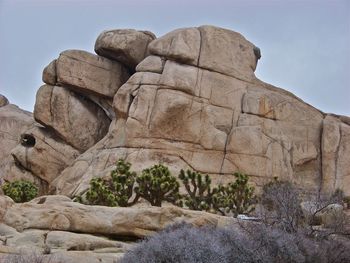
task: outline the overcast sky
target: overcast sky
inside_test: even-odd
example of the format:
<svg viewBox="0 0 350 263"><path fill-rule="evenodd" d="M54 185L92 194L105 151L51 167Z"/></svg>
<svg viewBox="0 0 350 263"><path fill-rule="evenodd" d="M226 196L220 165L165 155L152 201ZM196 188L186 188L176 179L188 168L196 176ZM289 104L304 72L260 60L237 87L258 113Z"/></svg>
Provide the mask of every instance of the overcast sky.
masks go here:
<svg viewBox="0 0 350 263"><path fill-rule="evenodd" d="M42 85L42 69L65 49L80 49L92 52L96 38L100 32L107 29L130 28L153 31L158 37L177 28L197 26L207 24L223 27L239 32L261 49L262 56L256 71L257 78L290 91L308 103L324 111L350 116L350 0L344 0L279 0L244 0L240 1L176 0L169 1L163 0L124 0L120 1L98 0L93 1L71 0L0 0L0 93L5 95L11 102L32 112L37 89Z"/></svg>

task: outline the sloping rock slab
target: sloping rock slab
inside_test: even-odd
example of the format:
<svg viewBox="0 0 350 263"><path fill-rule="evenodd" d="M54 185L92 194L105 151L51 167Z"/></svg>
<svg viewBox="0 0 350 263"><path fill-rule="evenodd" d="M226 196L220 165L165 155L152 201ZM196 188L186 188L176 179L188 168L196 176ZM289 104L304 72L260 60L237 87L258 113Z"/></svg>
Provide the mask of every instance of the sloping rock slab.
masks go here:
<svg viewBox="0 0 350 263"><path fill-rule="evenodd" d="M94 55L85 51L75 50L69 50L62 52L56 62L57 84L65 86L69 86L73 89L85 94L92 94L112 98L119 88L129 77L128 70L123 65L118 62Z"/></svg>
<svg viewBox="0 0 350 263"><path fill-rule="evenodd" d="M132 29L118 29L114 30L103 31L98 37L95 44L95 51L98 55L106 57L110 59L118 61L122 63L132 69L135 69L136 65L140 63L147 55L147 47L150 42L155 39L155 35L148 31L139 31Z"/></svg>
<svg viewBox="0 0 350 263"><path fill-rule="evenodd" d="M92 206L85 205L74 202L65 197L55 196L44 196L22 204L14 204L8 208L4 216L3 220L5 224L14 228L18 231L22 231L26 229L58 230L85 233L97 234L116 237L135 238L142 238L158 231L170 224L184 221L192 224L198 226L210 224L215 226L224 225L234 222L233 218L224 217L200 211L193 211L175 207L157 207L135 208Z"/></svg>

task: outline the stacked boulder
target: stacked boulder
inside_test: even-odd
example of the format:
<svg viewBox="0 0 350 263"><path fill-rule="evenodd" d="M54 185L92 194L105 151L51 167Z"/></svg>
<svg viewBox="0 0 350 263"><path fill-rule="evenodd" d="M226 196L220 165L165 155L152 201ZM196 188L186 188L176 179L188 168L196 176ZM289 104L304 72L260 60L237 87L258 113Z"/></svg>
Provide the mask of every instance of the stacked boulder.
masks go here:
<svg viewBox="0 0 350 263"><path fill-rule="evenodd" d="M140 170L152 164L161 162L169 166L172 171L176 173L181 169L192 169L210 175L214 183L225 183L232 180L231 174L235 171L240 171L249 175L252 181L258 189L275 177L293 182L308 191L320 191L333 192L337 188L343 189L346 194L350 194L346 184L350 177L350 168L347 164L349 153L349 136L350 126L345 122L346 117L327 115L307 104L289 92L265 83L255 77L254 72L261 54L259 49L238 33L228 30L211 26L202 26L198 28L178 29L152 41L145 52L148 56L136 66L136 71L123 86L118 89L113 100L113 107L116 117L112 123L107 136L90 149L76 159L72 165L66 168L51 185L54 192L71 196L83 193L87 189L90 179L94 176L106 176L118 158L125 158ZM110 47L119 42L118 38L125 38L118 33L114 36L97 39L96 47L100 47L99 41L110 39L112 43L103 45ZM103 53L116 58L120 52L114 55L111 49ZM331 138L335 143L329 148L327 142ZM326 128L330 125L338 126L333 128Z"/></svg>
<svg viewBox="0 0 350 263"><path fill-rule="evenodd" d="M43 70L43 80L46 84L38 90L33 118L44 127L34 127L22 135L29 144L23 143L11 151L17 163L26 170L47 183L51 193L73 196L85 192L92 176L106 176L120 157L134 164L136 170L141 170L153 164L161 162L177 173L181 168L190 169L209 174L214 183L225 183L232 180L231 174L236 171L246 173L258 189L275 177L293 182L309 191L333 192L339 188L349 195L350 190L347 186L350 179L349 155L350 147L350 129L348 117L323 113L304 102L289 92L265 83L256 78L254 72L261 54L259 49L237 32L211 26L203 26L196 28L186 28L173 31L158 39L149 31L123 30L103 31L97 39L95 46L96 56L84 51L66 50Z"/></svg>
<svg viewBox="0 0 350 263"><path fill-rule="evenodd" d="M102 32L95 42L95 55L81 50L68 50L63 52L43 70L44 85L37 92L34 114L22 111L0 95L0 146L4 149L0 154L0 178L6 180L27 179L40 185L41 193L60 194L39 197L25 204L15 204L10 198L0 195L0 261L2 253L18 253L22 250L56 254L63 262L115 262L132 245L124 240L137 240L164 228L168 224L183 221L196 225L221 226L234 223L235 219L173 207L145 207L142 203L130 208L112 208L79 204L68 198L82 194L88 189L91 178L109 176L117 160L122 158L133 164L133 170L138 171L157 163L163 163L176 175L180 169L189 169L208 174L214 184L232 182L232 172L240 171L250 176L250 181L259 189L275 177L293 182L308 191L332 193L339 189L350 196L350 117L323 113L286 91L263 82L256 78L254 72L261 55L259 49L237 32L211 26L179 29L157 39L150 31L112 30Z"/></svg>
<svg viewBox="0 0 350 263"><path fill-rule="evenodd" d="M117 30L101 32L95 52L102 55L101 56L78 50L68 50L63 52L43 70L43 81L45 85L41 86L37 93L34 111L34 120L42 125L36 125L22 133L21 143L14 148L11 153L17 164L34 177L39 178L41 187L46 193L49 188L42 185L50 186L52 182L66 167L70 166L77 157L92 147L107 134L111 122L115 117L112 105L113 98L118 89L127 81L131 73L135 71L135 66L146 56L147 46L155 37L152 33L133 30ZM109 45L115 34L124 36L120 38L117 46ZM7 178L13 177L12 173L7 173ZM110 55L113 50L114 57Z"/></svg>

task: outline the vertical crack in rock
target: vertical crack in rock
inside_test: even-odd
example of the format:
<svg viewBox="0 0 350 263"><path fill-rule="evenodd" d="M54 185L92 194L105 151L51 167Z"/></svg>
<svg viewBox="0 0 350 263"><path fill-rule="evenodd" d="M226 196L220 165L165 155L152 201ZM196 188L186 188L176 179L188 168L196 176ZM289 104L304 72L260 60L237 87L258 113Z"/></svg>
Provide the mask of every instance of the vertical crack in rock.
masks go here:
<svg viewBox="0 0 350 263"><path fill-rule="evenodd" d="M335 158L334 163L335 161L335 168L334 175L335 173L334 184L333 188L335 191L338 186L339 186L338 181L339 179L343 179L342 178L338 178L338 164L339 154L340 146L342 143L342 130L341 123L340 121L338 125L339 129L339 142L336 148Z"/></svg>
<svg viewBox="0 0 350 263"><path fill-rule="evenodd" d="M220 169L220 174L224 173L223 172L223 168L227 152L227 146L233 129L235 127L234 122L234 118L235 114L234 110L232 110L232 114L231 125L229 132L227 135L224 148L224 153L223 158Z"/></svg>
<svg viewBox="0 0 350 263"><path fill-rule="evenodd" d="M198 56L197 62L197 66L199 69L200 56L201 58L202 43L203 39L201 29L199 28L196 29L199 31L200 42Z"/></svg>

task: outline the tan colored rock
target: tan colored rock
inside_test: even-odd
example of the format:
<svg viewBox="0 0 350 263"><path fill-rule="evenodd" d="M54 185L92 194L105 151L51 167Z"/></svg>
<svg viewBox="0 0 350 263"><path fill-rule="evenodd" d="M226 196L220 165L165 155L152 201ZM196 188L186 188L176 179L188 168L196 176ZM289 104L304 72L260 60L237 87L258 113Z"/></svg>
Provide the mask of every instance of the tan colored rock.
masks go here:
<svg viewBox="0 0 350 263"><path fill-rule="evenodd" d="M18 179L24 179L34 181L34 177L25 171L17 167L11 155L11 151L15 148L20 141L21 134L26 130L33 126L35 122L33 117L31 113L27 112L12 104L9 104L0 108L0 174L0 180L12 181Z"/></svg>
<svg viewBox="0 0 350 263"><path fill-rule="evenodd" d="M239 33L229 30L212 26L202 26L198 28L185 28L175 30L151 42L149 46L149 50L151 54L162 56L172 60L217 72L247 81L252 81L255 79L254 72L256 68L257 61L260 57L260 50L247 40Z"/></svg>
<svg viewBox="0 0 350 263"><path fill-rule="evenodd" d="M200 32L201 40L200 53L198 65L199 67L218 72L243 80L250 81L254 79L254 72L256 68L258 59L254 52L255 46L244 38L241 34L225 29L212 26L202 26L198 28Z"/></svg>
<svg viewBox="0 0 350 263"><path fill-rule="evenodd" d="M14 148L11 153L16 162L36 176L49 183L58 176L61 171L66 167L70 165L79 154L77 150L68 145L63 142L50 131L44 128L34 127L21 135L21 143Z"/></svg>
<svg viewBox="0 0 350 263"><path fill-rule="evenodd" d="M56 59L51 62L50 63L49 65L45 67L43 71L42 78L43 82L50 85L56 85L57 81L56 64L57 59L56 61Z"/></svg>
<svg viewBox="0 0 350 263"><path fill-rule="evenodd" d="M98 37L95 44L95 52L99 55L114 60L118 61L132 69L135 69L136 65L140 63L147 55L147 47L150 42L156 38L154 34L148 31L139 31L132 29L118 29L114 30L103 31Z"/></svg>
<svg viewBox="0 0 350 263"><path fill-rule="evenodd" d="M9 103L8 99L3 95L0 94L0 107L2 107L8 105Z"/></svg>
<svg viewBox="0 0 350 263"><path fill-rule="evenodd" d="M47 233L45 242L46 246L53 250L58 250L56 249L65 250L88 251L100 250L98 249L114 248L117 252L119 248L119 252L126 251L124 250L130 246L122 242L118 241L108 240L107 238L101 237L96 236L88 234L81 234L69 232L61 231L51 231Z"/></svg>
<svg viewBox="0 0 350 263"><path fill-rule="evenodd" d="M3 219L5 224L14 228L18 231L22 231L26 229L31 229L54 230L117 236L122 237L144 237L162 229L166 226L173 223L183 221L197 226L209 224L215 226L227 224L231 222L235 222L235 219L216 215L204 212L187 210L176 207L159 207L137 208L108 207L98 206L90 206L84 205L70 201L59 201L46 204L45 200L36 204L32 202L23 204L14 204L7 209Z"/></svg>
<svg viewBox="0 0 350 263"><path fill-rule="evenodd" d="M0 222L2 222L3 218L7 211L14 203L14 201L9 197L4 195L0 195ZM3 228L1 228L1 231L3 231Z"/></svg>
<svg viewBox="0 0 350 263"><path fill-rule="evenodd" d="M168 166L175 175L182 169L191 169L210 174L214 183L227 183L233 180L231 174L236 171L241 171L251 176L251 181L258 189L276 176L296 183L311 191L317 191L322 179L320 168L321 164L321 152L320 145L323 114L289 93L258 81L252 83L227 75L186 64L182 64L178 61L166 60L162 71L155 73L147 69L136 73L118 90L113 103L117 118L110 127L109 134L92 149L78 158L72 166L65 169L52 185L53 191L71 196L86 191L92 176L105 176L113 167L117 159L124 158L134 164L135 170L140 171L148 166L161 162ZM167 50L174 36L170 35L156 40L149 47L154 54L159 50ZM157 56L172 57L166 53L158 52ZM235 33L231 33L234 41L241 38ZM223 34L231 34L217 29Z"/></svg>
<svg viewBox="0 0 350 263"><path fill-rule="evenodd" d="M165 60L158 56L157 56L152 55L148 56L143 60L136 66L136 71L139 72L152 72L161 74L163 70L164 66Z"/></svg>
<svg viewBox="0 0 350 263"><path fill-rule="evenodd" d="M68 86L75 90L84 94L95 94L99 96L108 97L112 98L122 84L129 78L129 74L126 68L118 62L110 60L106 58L97 56L84 51L76 50L69 50L62 52L56 62L57 83L64 86Z"/></svg>
<svg viewBox="0 0 350 263"><path fill-rule="evenodd" d="M15 247L18 249L29 249L29 248L33 249L37 248L37 250L45 251L45 241L47 233L47 231L38 230L34 230L30 229L32 230L26 230L21 233L14 235L7 236L6 245L7 246L11 247Z"/></svg>
<svg viewBox="0 0 350 263"><path fill-rule="evenodd" d="M78 95L68 89L56 86L43 85L37 92L36 101L34 111L34 118L46 127L50 127L67 143L82 152L90 148L98 141L104 137L108 130L110 120L106 115L104 111L94 103L88 99Z"/></svg>
<svg viewBox="0 0 350 263"><path fill-rule="evenodd" d="M139 171L156 163L164 163L176 176L180 169L192 169L210 175L214 184L232 182L232 172L240 171L249 175L251 183L259 189L274 177L291 181L309 191L320 191L320 184L325 189L342 188L347 194L346 185L349 177L348 164L348 117L331 115L336 121L328 124L324 114L288 92L255 79L254 72L260 52L255 46L238 33L225 29L207 26L197 28L179 29L151 42L148 46L150 55L138 64L137 71L122 86L115 89L115 95L101 96L102 93L95 92L93 101L101 107L112 120L108 133L103 138L60 171L49 186L52 192L73 196L85 192L89 186L89 182L93 176L103 177L109 174L118 159L123 158L132 163L135 170ZM95 76L91 67L96 64L96 57L75 51L63 52L56 64L58 77L60 59L66 60L68 66L71 55L76 64L66 69L83 74L82 79L93 76L95 88ZM86 84L84 88L74 89L78 92L87 92ZM82 87L72 81L69 84L75 87ZM112 105L116 118L110 113ZM334 146L332 141L339 142L338 146Z"/></svg>
<svg viewBox="0 0 350 263"><path fill-rule="evenodd" d="M201 38L199 30L196 28L181 28L173 31L165 35L160 38L154 40L150 43L148 47L150 53L156 55L161 56L187 64L194 65L198 65L199 54L200 52Z"/></svg>
<svg viewBox="0 0 350 263"><path fill-rule="evenodd" d="M6 105L0 108L0 149L1 147L0 155L0 167L3 161L10 153L13 148L17 145L20 140L20 136L22 132L30 127L34 124L34 120L32 114L28 112L23 110L16 106L11 104Z"/></svg>
<svg viewBox="0 0 350 263"><path fill-rule="evenodd" d="M323 122L322 145L322 167L323 183L322 188L325 193L332 193L337 189L341 189L347 197L350 195L350 189L347 187L350 182L350 165L349 167L350 159L350 125L343 122L338 118L333 116L327 115Z"/></svg>

